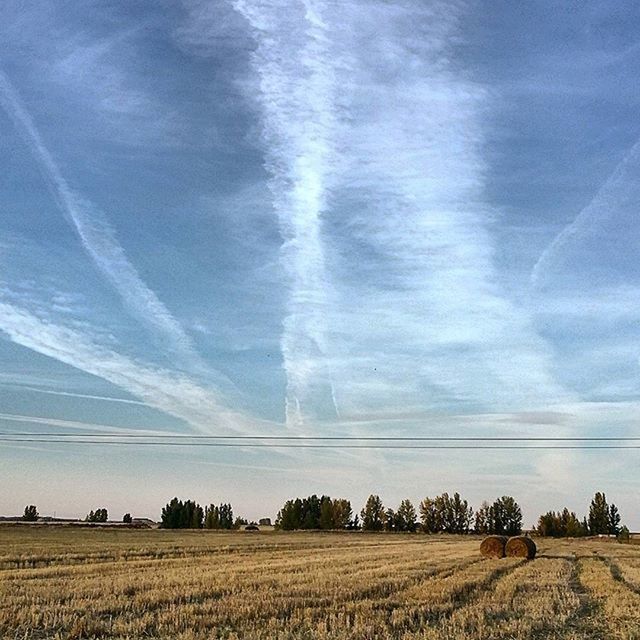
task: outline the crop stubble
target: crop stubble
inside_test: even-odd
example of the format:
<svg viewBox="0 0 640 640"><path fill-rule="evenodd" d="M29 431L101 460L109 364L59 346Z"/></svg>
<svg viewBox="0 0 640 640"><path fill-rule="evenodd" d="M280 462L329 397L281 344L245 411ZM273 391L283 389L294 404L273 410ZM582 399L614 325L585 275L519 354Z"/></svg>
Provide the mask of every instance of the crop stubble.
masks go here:
<svg viewBox="0 0 640 640"><path fill-rule="evenodd" d="M567 638L588 640L603 637L629 640L640 637L640 548L608 542L580 541L541 541L538 558L531 562L516 558L492 560L479 558L479 538L385 534L245 533L103 530L77 530L69 528L0 527L0 636L15 638L145 637L193 639L217 637L250 639L287 638L366 639L370 638L483 639Z"/></svg>

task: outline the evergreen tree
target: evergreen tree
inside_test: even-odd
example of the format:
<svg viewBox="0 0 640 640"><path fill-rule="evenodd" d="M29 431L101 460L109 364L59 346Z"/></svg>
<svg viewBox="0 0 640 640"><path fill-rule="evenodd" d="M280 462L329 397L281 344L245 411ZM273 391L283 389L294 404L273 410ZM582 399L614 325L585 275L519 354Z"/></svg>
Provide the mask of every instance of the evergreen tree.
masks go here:
<svg viewBox="0 0 640 640"><path fill-rule="evenodd" d="M616 505L612 503L609 507L608 530L608 534L617 536L620 531L620 527L621 517L618 509Z"/></svg>
<svg viewBox="0 0 640 640"><path fill-rule="evenodd" d="M384 523L384 507L379 496L371 494L368 499L364 507L361 512L362 524L362 529L366 531L378 531L382 530Z"/></svg>
<svg viewBox="0 0 640 640"><path fill-rule="evenodd" d="M608 534L609 530L610 518L609 507L607 503L605 493L597 492L591 502L588 517L588 525L590 534L593 535Z"/></svg>

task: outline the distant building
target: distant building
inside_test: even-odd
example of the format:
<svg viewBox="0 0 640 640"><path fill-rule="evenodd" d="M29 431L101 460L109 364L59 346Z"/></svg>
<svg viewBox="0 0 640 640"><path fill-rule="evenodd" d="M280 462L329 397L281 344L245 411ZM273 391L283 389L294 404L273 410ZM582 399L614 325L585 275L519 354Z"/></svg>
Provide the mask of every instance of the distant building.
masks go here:
<svg viewBox="0 0 640 640"><path fill-rule="evenodd" d="M258 523L259 525L264 526L270 526L272 525L271 520L270 518L261 518Z"/></svg>

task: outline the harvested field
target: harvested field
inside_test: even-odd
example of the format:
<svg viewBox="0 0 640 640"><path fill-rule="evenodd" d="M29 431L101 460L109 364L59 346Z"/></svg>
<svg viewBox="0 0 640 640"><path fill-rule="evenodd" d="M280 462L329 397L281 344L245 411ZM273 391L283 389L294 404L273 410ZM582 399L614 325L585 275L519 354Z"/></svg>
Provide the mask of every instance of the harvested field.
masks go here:
<svg viewBox="0 0 640 640"><path fill-rule="evenodd" d="M537 540L538 554L533 562L518 558L484 559L479 554L480 538L390 534L231 533L0 527L0 637L7 638L244 638L311 638L492 639L567 638L572 640L601 638L640 639L640 547L609 542Z"/></svg>

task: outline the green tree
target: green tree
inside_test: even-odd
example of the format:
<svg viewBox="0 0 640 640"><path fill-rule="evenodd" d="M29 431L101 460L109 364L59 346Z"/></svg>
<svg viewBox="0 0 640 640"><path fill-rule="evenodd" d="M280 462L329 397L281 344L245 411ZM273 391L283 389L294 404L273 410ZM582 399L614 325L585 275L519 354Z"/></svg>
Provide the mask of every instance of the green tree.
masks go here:
<svg viewBox="0 0 640 640"><path fill-rule="evenodd" d="M132 517L130 513L126 513L123 515L122 522L126 524L131 524L132 522Z"/></svg>
<svg viewBox="0 0 640 640"><path fill-rule="evenodd" d="M384 517L385 511L380 496L371 494L369 497L364 507L361 512L362 525L362 529L366 531L378 531L382 530L384 523Z"/></svg>
<svg viewBox="0 0 640 640"><path fill-rule="evenodd" d="M554 511L550 511L545 514L540 516L538 522L536 529L539 535L550 537L578 537L586 535L587 532L583 523L578 518L575 512L571 512L565 507L562 512L558 513Z"/></svg>
<svg viewBox="0 0 640 640"><path fill-rule="evenodd" d="M322 496L320 508L319 529L328 530L334 529L334 516L333 503L330 497L326 496Z"/></svg>
<svg viewBox="0 0 640 640"><path fill-rule="evenodd" d="M205 507L204 520L204 528L209 529L219 529L220 527L219 510L217 506L213 504L211 504Z"/></svg>
<svg viewBox="0 0 640 640"><path fill-rule="evenodd" d="M436 505L436 501L427 496L421 502L419 506L421 525L423 530L427 533L436 533L440 531L439 524L439 517Z"/></svg>
<svg viewBox="0 0 640 640"><path fill-rule="evenodd" d="M161 518L161 528L176 529L181 527L181 516L184 506L183 502L176 497L175 497L162 509Z"/></svg>
<svg viewBox="0 0 640 640"><path fill-rule="evenodd" d="M522 513L520 507L513 497L509 496L503 496L495 501L490 509L490 533L501 535L515 536L520 534L522 530Z"/></svg>
<svg viewBox="0 0 640 640"><path fill-rule="evenodd" d="M607 503L605 493L597 492L591 502L589 510L588 521L589 531L591 535L609 534L610 515L609 508Z"/></svg>
<svg viewBox="0 0 640 640"><path fill-rule="evenodd" d="M218 510L219 514L219 523L221 529L229 530L234 527L234 521L232 505L229 503L224 503L219 506Z"/></svg>
<svg viewBox="0 0 640 640"><path fill-rule="evenodd" d="M39 516L36 505L29 505L25 507L24 512L22 518L24 521L33 522L37 521Z"/></svg>
<svg viewBox="0 0 640 640"><path fill-rule="evenodd" d="M628 528L624 525L620 528L617 538L619 542L624 543L628 543L630 539L630 532Z"/></svg>
<svg viewBox="0 0 640 640"><path fill-rule="evenodd" d="M414 506L408 498L401 501L396 514L396 522L395 529L399 531L410 532L415 532L417 524L417 514Z"/></svg>
<svg viewBox="0 0 640 640"><path fill-rule="evenodd" d="M618 509L616 505L612 503L609 507L608 532L611 535L617 536L620 531L620 527L621 517Z"/></svg>
<svg viewBox="0 0 640 640"><path fill-rule="evenodd" d="M183 502L175 497L162 509L161 520L161 528L181 529L196 528L202 528L204 519L204 511L200 505L193 501L189 500Z"/></svg>
<svg viewBox="0 0 640 640"><path fill-rule="evenodd" d="M488 502L484 501L475 514L474 529L475 533L485 535L490 533L492 525L492 509Z"/></svg>
<svg viewBox="0 0 640 640"><path fill-rule="evenodd" d="M333 499L332 505L333 509L333 528L340 530L349 528L352 516L352 509L350 501L342 498Z"/></svg>
<svg viewBox="0 0 640 640"><path fill-rule="evenodd" d="M396 512L391 508L387 508L384 513L383 524L383 529L389 532L397 530L397 525L398 521Z"/></svg>
<svg viewBox="0 0 640 640"><path fill-rule="evenodd" d="M278 513L275 523L275 528L282 530L295 530L300 528L300 522L294 500L287 500Z"/></svg>
<svg viewBox="0 0 640 640"><path fill-rule="evenodd" d="M108 514L107 509L101 508L94 510L91 510L85 518L85 522L102 523L107 522L108 518Z"/></svg>

